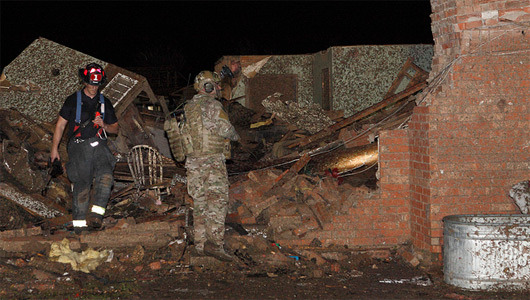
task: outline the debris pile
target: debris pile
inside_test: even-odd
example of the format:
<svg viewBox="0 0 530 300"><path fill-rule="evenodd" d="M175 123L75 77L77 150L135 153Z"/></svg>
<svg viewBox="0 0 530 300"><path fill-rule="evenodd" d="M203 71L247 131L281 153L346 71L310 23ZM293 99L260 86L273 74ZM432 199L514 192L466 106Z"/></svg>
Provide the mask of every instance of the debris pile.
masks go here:
<svg viewBox="0 0 530 300"><path fill-rule="evenodd" d="M227 163L230 180L230 208L227 220L227 246L244 267L269 274L278 268L288 268L309 262L317 266L311 276L322 276L324 272L340 269L336 262L345 260L346 256L326 246L315 236L332 229L336 217L348 214L348 210L367 199L372 199L377 192L377 166L378 158L377 137L380 130L405 127L415 105L415 94L427 84L417 79L400 92L394 94L395 88L382 102L346 118L341 111L328 112L316 107L303 108L275 92L261 102L265 109L257 113L235 101L223 102L242 140L232 145L232 158ZM162 143L146 131L141 132L152 137L147 144L134 144L137 128L149 128L150 133L163 132L163 113L149 112L130 104L122 116L128 122L141 121L142 125L123 126L127 143L120 136L109 138L111 148L118 160L114 173L116 183L107 208L102 230L75 237L80 243L90 247L104 249L127 249L133 254L127 259L140 260L141 253L149 248L169 251L172 260L182 265L212 265L202 259L190 255L193 200L187 195L184 165L164 155ZM2 109L0 113L0 141L2 145L0 156L0 198L25 209L31 217L25 223L3 228L16 230L22 227L39 228L36 232L16 232L19 242L10 241L15 231L0 236L0 243L5 251L31 251L31 239L42 238L39 248L56 249L58 244L51 243L66 234L71 218L71 191L67 175L50 172L49 151L55 124L37 122L14 109ZM307 239L313 240L309 248L292 249L277 242ZM156 160L132 159L136 148L155 153ZM62 139L59 149L60 157L67 162L66 139Z"/></svg>
<svg viewBox="0 0 530 300"><path fill-rule="evenodd" d="M277 169L271 169L249 172L246 180L241 180L230 187L230 198L233 203L232 208L233 213L229 215L231 222L239 223L244 225L265 225L265 232L267 237L273 240L289 240L302 238L310 232L322 230L334 220L334 216L346 214L349 208L355 206L358 199L369 197L375 192L369 188L364 186L354 188L351 184L342 182L333 172L323 176L298 174L299 165L283 172Z"/></svg>
<svg viewBox="0 0 530 300"><path fill-rule="evenodd" d="M335 123L324 112L321 108L315 105L302 108L294 102L288 101L281 101L279 97L283 96L279 93L275 93L262 101L262 104L265 108L267 112L275 114L280 120L296 125L300 129L307 130L310 134L314 134Z"/></svg>

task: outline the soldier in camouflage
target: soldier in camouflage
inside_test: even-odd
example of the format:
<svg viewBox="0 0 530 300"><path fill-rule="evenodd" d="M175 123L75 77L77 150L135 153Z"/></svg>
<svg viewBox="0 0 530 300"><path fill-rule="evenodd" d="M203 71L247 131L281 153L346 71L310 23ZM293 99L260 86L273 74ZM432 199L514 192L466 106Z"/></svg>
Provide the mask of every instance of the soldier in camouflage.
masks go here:
<svg viewBox="0 0 530 300"><path fill-rule="evenodd" d="M187 191L194 201L193 215L194 219L194 243L197 254L201 255L205 254L224 261L231 261L232 257L224 251L224 242L225 220L228 208L228 200L229 184L225 161L229 152L230 141L239 141L239 136L234 127L229 121L228 116L221 103L216 99L220 97L220 79L216 72L202 71L196 76L194 86L198 93L184 106L185 123L181 130L182 145L186 158L185 166L187 171ZM168 131L169 141L175 140ZM173 152L174 146L175 142L171 144Z"/></svg>

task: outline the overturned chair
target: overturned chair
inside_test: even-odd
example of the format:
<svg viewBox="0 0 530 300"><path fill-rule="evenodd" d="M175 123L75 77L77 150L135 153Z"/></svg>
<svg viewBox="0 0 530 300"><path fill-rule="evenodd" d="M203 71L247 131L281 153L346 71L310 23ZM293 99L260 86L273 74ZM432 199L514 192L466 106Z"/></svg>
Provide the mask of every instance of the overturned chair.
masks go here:
<svg viewBox="0 0 530 300"><path fill-rule="evenodd" d="M130 171L133 178L138 197L142 196L142 191L149 190L153 190L155 194L156 200L155 204L159 205L162 204L161 200L161 196L165 194L170 194L169 182L164 182L163 177L163 165L162 158L158 150L148 145L137 145L130 150L127 156L127 160Z"/></svg>

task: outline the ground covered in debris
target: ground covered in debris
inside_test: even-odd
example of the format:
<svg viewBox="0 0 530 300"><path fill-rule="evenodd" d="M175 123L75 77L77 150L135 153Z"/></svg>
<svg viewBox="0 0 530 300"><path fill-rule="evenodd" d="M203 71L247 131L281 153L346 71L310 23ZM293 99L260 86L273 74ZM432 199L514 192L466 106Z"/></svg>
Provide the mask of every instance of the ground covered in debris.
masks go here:
<svg viewBox="0 0 530 300"><path fill-rule="evenodd" d="M164 179L149 185L137 184L126 153L116 153L115 187L109 201L102 230L78 236L67 231L71 218L71 193L66 174L52 176L48 159L54 125L41 126L14 110L0 110L0 140L2 144L0 174L0 299L65 299L78 298L133 299L421 299L528 299L523 292L481 292L465 291L444 283L442 266L427 265L409 245L353 249L313 237L324 231L335 231L333 226L353 208L373 205L379 198L376 132L397 127L408 119L415 103L410 91L381 106L372 107L360 114L345 118L340 114L327 117L321 114L308 118L307 112L272 95L265 100L272 111L255 113L234 102L227 106L242 141L233 145L232 158L226 166L230 175L230 205L227 220L226 248L235 257L232 263L222 263L212 258L192 256L192 199L187 195L183 165L165 157L160 162L164 168ZM341 234L350 234L352 220L347 220L348 226ZM328 118L338 122L322 132L322 127L329 126ZM60 147L61 157L66 158L64 141ZM399 114L389 113L398 107Z"/></svg>
<svg viewBox="0 0 530 300"><path fill-rule="evenodd" d="M114 253L113 259L98 266L94 271L87 273L72 270L70 265L51 261L43 254L3 257L0 261L0 299L59 299L88 298L131 299L346 299L525 299L526 294L514 292L499 292L495 293L464 291L445 284L439 268L414 268L392 255L385 258L371 258L361 254L347 254L348 258L331 264L329 269L316 267L312 261L294 259L292 264L275 267L260 265L249 267L241 258L232 263L217 263L193 266L176 261L181 254L168 247L163 249L139 251L134 249Z"/></svg>
<svg viewBox="0 0 530 300"><path fill-rule="evenodd" d="M495 292L467 291L444 283L441 265L425 265L409 255L413 252L409 246L363 249L352 249L337 245L324 245L315 239L309 246L291 247L282 244L273 238L281 225L227 223L226 248L234 257L234 261L229 263L221 262L209 257L194 257L191 234L192 222L188 201L177 201L172 197L164 198L163 205L156 205L147 193L132 202L131 197L116 197L111 204L104 220L105 229L78 236L68 231L65 226L48 224L6 199L0 198L0 241L5 249L20 249L10 251L0 250L0 299L70 299L74 298L139 299L409 299L527 299L527 292ZM259 173L253 172L248 179L240 180L240 186L252 185L254 181L264 181L266 176L275 173L269 170ZM250 219L261 219L263 212L276 206L250 205L247 201ZM176 184L171 193L185 199L185 185ZM314 214L321 223L326 220L325 214ZM348 185L357 186L355 182L348 180ZM342 183L335 190L340 193ZM312 179L306 175L297 178Z"/></svg>

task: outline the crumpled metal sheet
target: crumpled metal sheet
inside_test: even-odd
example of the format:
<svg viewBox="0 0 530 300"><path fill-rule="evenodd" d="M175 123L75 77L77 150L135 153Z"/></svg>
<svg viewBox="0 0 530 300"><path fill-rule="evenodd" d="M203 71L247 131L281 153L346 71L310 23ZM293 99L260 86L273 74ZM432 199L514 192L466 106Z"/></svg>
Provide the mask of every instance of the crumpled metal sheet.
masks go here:
<svg viewBox="0 0 530 300"><path fill-rule="evenodd" d="M301 107L296 103L288 100L284 101L279 99L282 95L281 93L274 93L262 101L262 105L265 107L267 112L272 113L281 120L290 124L294 124L300 129L306 130L312 134L319 132L321 130L326 128L335 123L327 116L321 108L315 105L308 107Z"/></svg>

